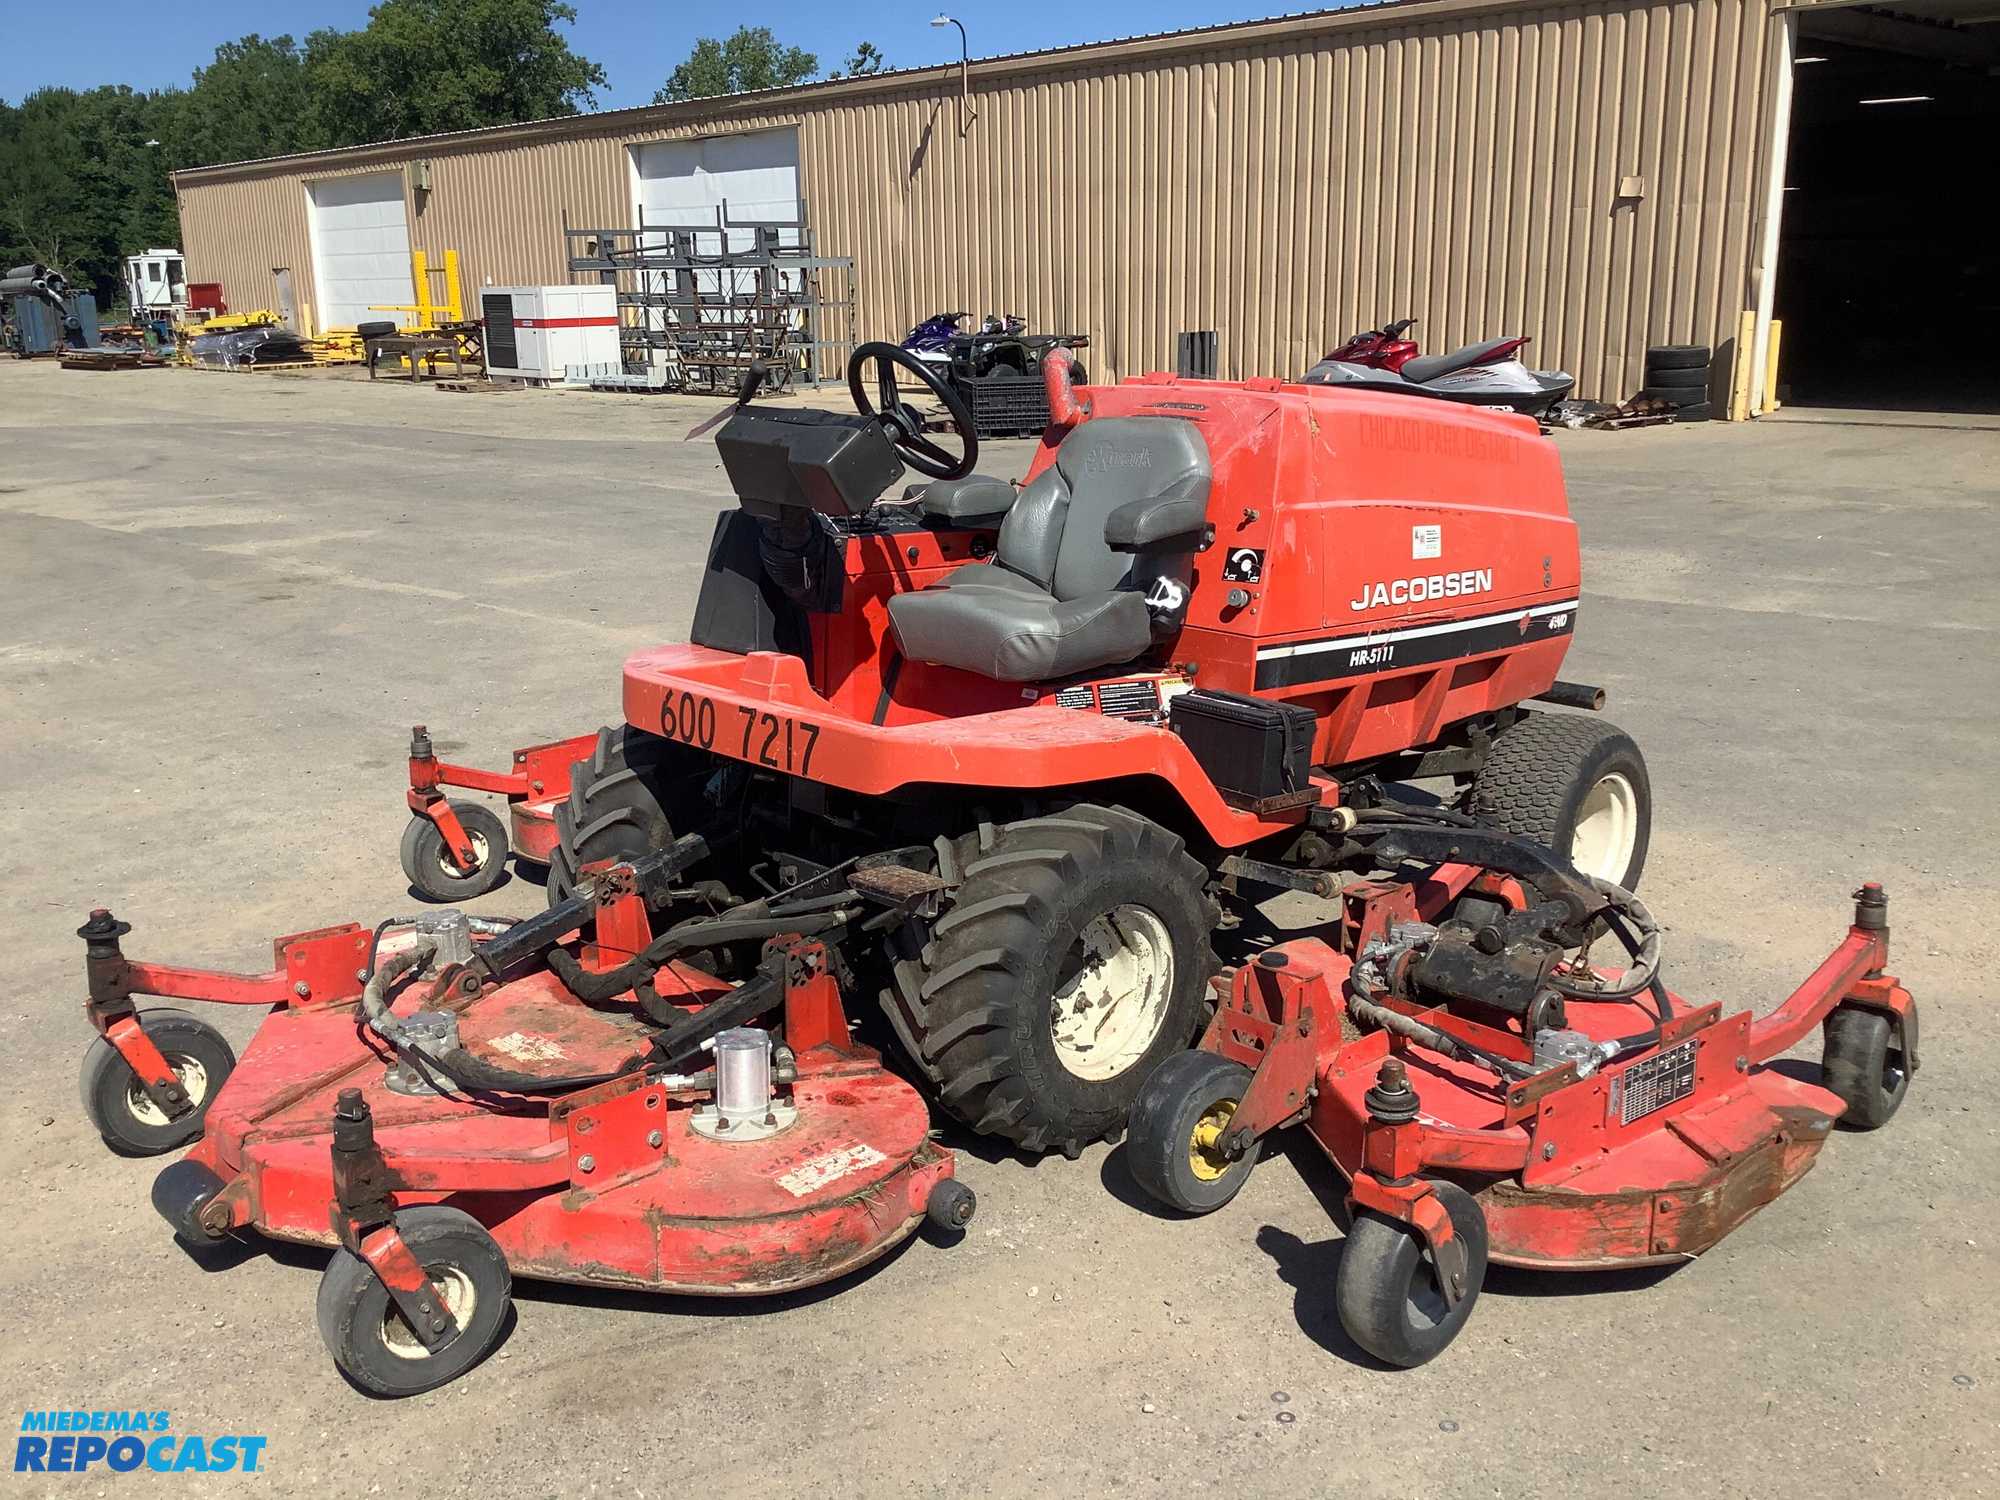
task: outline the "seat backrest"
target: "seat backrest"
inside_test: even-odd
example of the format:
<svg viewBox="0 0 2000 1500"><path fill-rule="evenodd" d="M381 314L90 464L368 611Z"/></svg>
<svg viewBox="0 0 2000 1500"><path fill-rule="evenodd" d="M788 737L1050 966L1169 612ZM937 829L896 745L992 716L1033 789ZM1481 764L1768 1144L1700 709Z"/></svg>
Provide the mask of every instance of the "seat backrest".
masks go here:
<svg viewBox="0 0 2000 1500"><path fill-rule="evenodd" d="M996 559L1009 570L1031 579L1063 601L1111 591L1124 582L1132 567L1132 554L1112 550L1104 540L1106 519L1124 503L1157 497L1185 480L1198 480L1203 496L1212 473L1206 442L1194 424L1175 418L1100 418L1082 422L1063 439L1052 466L1023 488L1002 524L996 544Z"/></svg>

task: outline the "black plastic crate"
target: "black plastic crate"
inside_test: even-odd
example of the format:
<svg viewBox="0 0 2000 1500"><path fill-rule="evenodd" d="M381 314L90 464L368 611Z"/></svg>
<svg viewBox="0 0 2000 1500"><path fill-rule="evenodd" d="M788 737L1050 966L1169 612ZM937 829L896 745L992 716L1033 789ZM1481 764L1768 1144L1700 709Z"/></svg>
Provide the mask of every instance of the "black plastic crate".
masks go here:
<svg viewBox="0 0 2000 1500"><path fill-rule="evenodd" d="M1198 689L1175 696L1170 707L1169 725L1183 739L1206 774L1230 802L1264 810L1312 799L1315 794L1310 784L1311 754L1317 715L1306 706L1213 689Z"/></svg>
<svg viewBox="0 0 2000 1500"><path fill-rule="evenodd" d="M1010 376L989 374L975 379L954 381L955 388L966 401L979 438L992 438L1022 435L1039 435L1049 424L1051 413L1043 380L1035 376Z"/></svg>

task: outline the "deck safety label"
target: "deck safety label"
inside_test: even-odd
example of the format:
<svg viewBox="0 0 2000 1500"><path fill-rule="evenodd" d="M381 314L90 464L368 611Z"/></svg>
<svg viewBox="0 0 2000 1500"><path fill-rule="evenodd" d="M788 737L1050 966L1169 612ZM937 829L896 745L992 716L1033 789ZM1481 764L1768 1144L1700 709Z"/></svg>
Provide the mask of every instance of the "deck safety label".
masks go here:
<svg viewBox="0 0 2000 1500"><path fill-rule="evenodd" d="M1622 1089L1621 1122L1628 1125L1693 1093L1696 1081L1697 1043L1689 1040L1627 1068L1619 1079Z"/></svg>
<svg viewBox="0 0 2000 1500"><path fill-rule="evenodd" d="M843 1177L886 1160L885 1154L866 1144L857 1144L815 1157L777 1178L778 1185L793 1196L802 1198Z"/></svg>

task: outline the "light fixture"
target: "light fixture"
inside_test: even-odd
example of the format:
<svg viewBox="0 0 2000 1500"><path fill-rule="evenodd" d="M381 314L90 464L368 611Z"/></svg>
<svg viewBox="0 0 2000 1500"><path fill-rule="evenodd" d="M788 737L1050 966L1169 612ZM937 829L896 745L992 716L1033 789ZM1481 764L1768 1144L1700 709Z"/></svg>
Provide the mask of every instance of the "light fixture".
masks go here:
<svg viewBox="0 0 2000 1500"><path fill-rule="evenodd" d="M961 137L965 135L970 123L977 118L969 104L969 45L965 28L962 22L953 17L940 13L929 23L935 28L941 28L948 25L957 27L961 37L961 94L959 102L959 133Z"/></svg>
<svg viewBox="0 0 2000 1500"><path fill-rule="evenodd" d="M1801 56L1793 59L1795 66L1811 64L1826 63L1829 59L1823 56Z"/></svg>
<svg viewBox="0 0 2000 1500"><path fill-rule="evenodd" d="M1883 105L1909 104L1927 102L1934 102L1934 96L1921 95L1911 96L1892 96L1873 98L1865 98L1858 101L1859 104L1868 106Z"/></svg>

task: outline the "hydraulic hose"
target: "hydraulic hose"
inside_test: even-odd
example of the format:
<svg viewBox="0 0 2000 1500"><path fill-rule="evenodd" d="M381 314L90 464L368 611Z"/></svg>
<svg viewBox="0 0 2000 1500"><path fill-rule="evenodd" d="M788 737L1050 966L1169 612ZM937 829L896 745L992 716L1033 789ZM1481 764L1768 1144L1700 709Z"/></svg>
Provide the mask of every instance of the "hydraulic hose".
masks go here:
<svg viewBox="0 0 2000 1500"><path fill-rule="evenodd" d="M1607 900L1606 924L1631 956L1633 961L1616 984L1588 983L1558 973L1550 975L1550 985L1568 998L1604 1001L1629 1000L1655 988L1662 958L1662 931L1647 907L1632 892L1599 877L1585 875L1580 877Z"/></svg>
<svg viewBox="0 0 2000 1500"><path fill-rule="evenodd" d="M756 915L740 917L695 918L669 929L635 957L615 969L598 973L584 968L576 958L561 948L551 949L546 957L550 968L575 997L588 1003L604 1003L646 981L677 954L741 941L787 935L809 935L845 926L852 918L846 909L801 916Z"/></svg>

